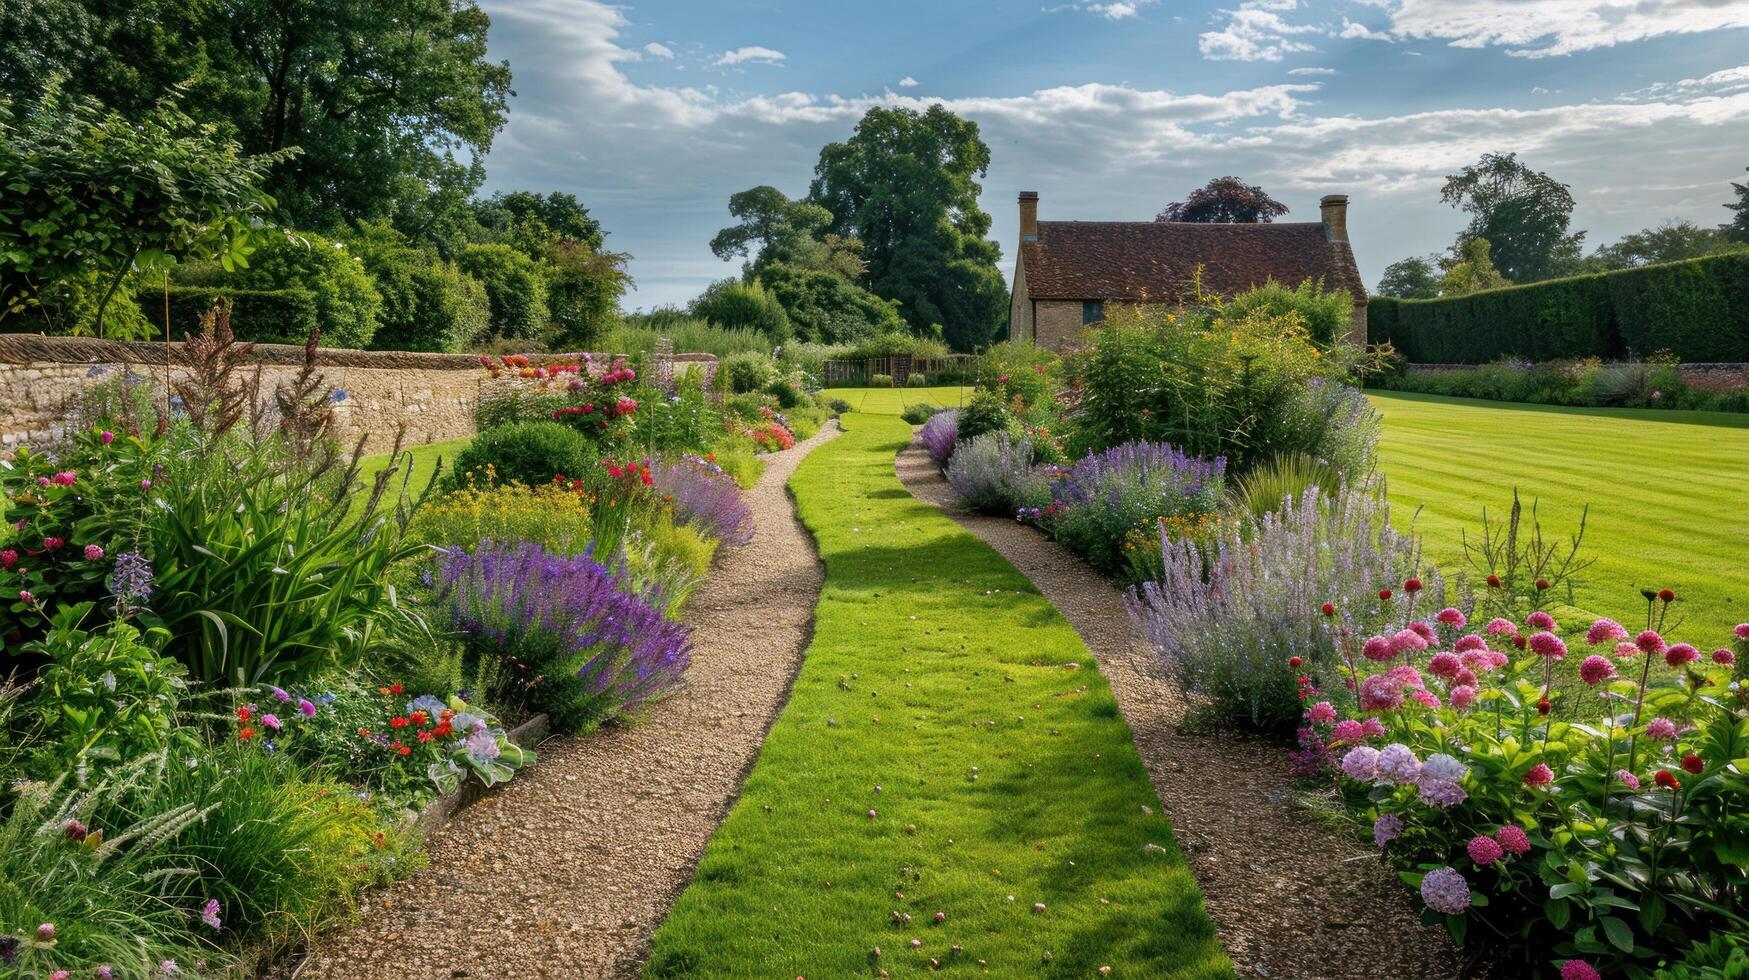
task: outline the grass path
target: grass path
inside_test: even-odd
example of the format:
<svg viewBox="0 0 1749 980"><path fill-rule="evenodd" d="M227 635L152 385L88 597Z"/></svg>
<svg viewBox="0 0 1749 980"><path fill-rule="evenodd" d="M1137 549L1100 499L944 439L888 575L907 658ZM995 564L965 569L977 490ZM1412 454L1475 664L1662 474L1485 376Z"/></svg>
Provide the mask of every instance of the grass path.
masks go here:
<svg viewBox="0 0 1749 980"><path fill-rule="evenodd" d="M1545 533L1564 542L1588 503L1590 510L1583 554L1596 559L1576 591L1576 604L1590 613L1613 616L1631 625L1642 608L1639 588L1674 588L1682 598L1675 610L1686 620L1678 635L1707 650L1726 643L1731 626L1749 619L1749 415L1653 410L1570 409L1375 391L1369 395L1385 417L1380 452L1391 499L1404 523L1417 505L1423 508L1418 523L1432 557L1448 568L1464 567L1459 532L1478 534L1483 505L1492 516L1505 517L1515 485L1526 505L1538 498Z"/></svg>
<svg viewBox="0 0 1749 980"><path fill-rule="evenodd" d="M968 387L945 386L918 388L828 388L823 395L829 399L840 399L850 404L852 411L897 416L906 406L925 403L941 408L961 407L969 400L974 389Z"/></svg>
<svg viewBox="0 0 1749 980"><path fill-rule="evenodd" d="M1232 972L1112 695L1080 637L1028 580L982 542L906 491L894 476L894 454L910 441L911 429L892 417L849 415L844 434L806 459L791 481L801 519L816 537L827 570L811 645L785 710L769 735L738 803L709 846L692 883L657 934L646 976L763 977L925 976L935 959L945 969L988 967L987 976L1092 976L1104 965L1116 976L1229 977Z"/></svg>

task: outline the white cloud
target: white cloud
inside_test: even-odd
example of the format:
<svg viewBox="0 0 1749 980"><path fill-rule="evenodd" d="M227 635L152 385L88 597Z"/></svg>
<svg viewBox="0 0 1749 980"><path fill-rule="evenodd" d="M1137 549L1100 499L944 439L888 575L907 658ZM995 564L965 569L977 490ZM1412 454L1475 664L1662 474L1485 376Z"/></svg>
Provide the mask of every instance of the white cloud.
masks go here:
<svg viewBox="0 0 1749 980"><path fill-rule="evenodd" d="M1097 14L1108 20L1117 21L1137 17L1141 9L1157 5L1160 0L1118 0L1118 2L1078 2L1043 8L1048 13L1067 11L1079 11Z"/></svg>
<svg viewBox="0 0 1749 980"><path fill-rule="evenodd" d="M1280 61L1285 54L1316 51L1311 44L1294 39L1291 35L1323 34L1325 30L1314 25L1289 23L1280 14L1296 9L1296 0L1245 0L1238 8L1219 11L1228 18L1221 30L1205 32L1199 35L1199 50L1205 58L1213 60L1264 61Z"/></svg>
<svg viewBox="0 0 1749 980"><path fill-rule="evenodd" d="M673 60L676 54L668 47L660 43L652 42L644 46L643 51L650 56L663 60Z"/></svg>
<svg viewBox="0 0 1749 980"><path fill-rule="evenodd" d="M1388 42L1395 40L1389 33L1375 31L1363 24L1351 21L1345 17L1343 21L1343 28L1335 35L1341 38L1348 39L1375 40Z"/></svg>
<svg viewBox="0 0 1749 980"><path fill-rule="evenodd" d="M1336 69L1325 67L1301 67L1288 70L1287 74L1291 76L1326 76L1339 74Z"/></svg>
<svg viewBox="0 0 1749 980"><path fill-rule="evenodd" d="M1734 0L1468 0L1459 4L1446 0L1381 0L1391 19L1391 34L1398 38L1442 40L1457 48L1505 47L1510 55L1533 58L1568 54L1661 36L1749 26L1749 4Z"/></svg>
<svg viewBox="0 0 1749 980"><path fill-rule="evenodd" d="M918 80L911 76L907 75L897 83L902 88L914 88L921 84Z"/></svg>
<svg viewBox="0 0 1749 980"><path fill-rule="evenodd" d="M783 62L786 56L783 52L761 46L746 46L725 52L713 61L713 65L723 67L745 63L764 64L775 64Z"/></svg>
<svg viewBox="0 0 1749 980"><path fill-rule="evenodd" d="M1712 72L1705 76L1655 84L1647 88L1628 93L1622 98L1633 98L1674 93L1691 95L1703 92L1723 94L1749 90L1749 64Z"/></svg>

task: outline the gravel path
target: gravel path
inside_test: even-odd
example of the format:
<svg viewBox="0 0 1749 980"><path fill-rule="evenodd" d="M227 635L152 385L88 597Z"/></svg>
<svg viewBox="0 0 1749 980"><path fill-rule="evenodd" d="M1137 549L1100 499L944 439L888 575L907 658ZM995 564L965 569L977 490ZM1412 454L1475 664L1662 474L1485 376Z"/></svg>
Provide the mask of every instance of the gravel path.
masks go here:
<svg viewBox="0 0 1749 980"><path fill-rule="evenodd" d="M1421 927L1405 886L1371 851L1325 825L1297 801L1284 750L1274 743L1225 734L1218 737L1181 730L1182 703L1173 687L1151 670L1152 653L1131 631L1119 590L1059 544L1014 520L968 513L922 449L912 446L896 458L897 475L916 498L938 506L1027 575L1070 622L1098 658L1201 889L1220 936L1241 976L1418 980L1445 980L1461 974L1461 959L1444 931Z"/></svg>
<svg viewBox="0 0 1749 980"><path fill-rule="evenodd" d="M686 619L694 628L694 658L684 688L650 708L636 724L612 724L590 735L548 741L535 768L474 805L427 841L429 868L370 899L359 924L319 941L295 976L344 980L462 977L497 978L630 976L647 955L652 933L686 884L786 699L809 637L823 573L811 540L796 518L785 485L800 459L839 431L831 422L817 436L767 458L765 473L749 498L759 533L748 547L722 549L718 564L687 607Z"/></svg>

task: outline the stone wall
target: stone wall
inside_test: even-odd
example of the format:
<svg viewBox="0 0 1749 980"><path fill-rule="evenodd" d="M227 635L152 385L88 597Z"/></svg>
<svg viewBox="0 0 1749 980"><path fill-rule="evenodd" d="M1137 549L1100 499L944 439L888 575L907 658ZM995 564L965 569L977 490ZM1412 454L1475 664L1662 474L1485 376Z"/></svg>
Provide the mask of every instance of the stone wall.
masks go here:
<svg viewBox="0 0 1749 980"><path fill-rule="evenodd" d="M1677 369L1681 381L1694 388L1719 393L1728 393L1749 387L1749 363L1733 362L1697 362L1678 364ZM1414 373L1441 373L1453 371L1474 370L1483 365L1438 363L1422 364L1406 364L1405 369Z"/></svg>
<svg viewBox="0 0 1749 980"><path fill-rule="evenodd" d="M403 352L375 352L323 349L317 353L325 383L333 388L337 434L349 446L361 435L367 436L367 452L387 451L400 430L407 445L468 437L474 433L473 412L481 397L501 388L539 383L512 376L490 378L476 356ZM89 387L128 373L136 380L151 383L161 399L165 378L180 376L167 362L167 344L0 334L0 451L25 443L35 446L53 445L75 427L81 394ZM252 370L258 366L265 398L280 383L298 373L304 352L297 346L257 344L251 353ZM675 369L697 369L713 375L716 359L707 354L674 354ZM532 361L580 361L582 354L532 355ZM596 362L610 361L611 355L594 354Z"/></svg>

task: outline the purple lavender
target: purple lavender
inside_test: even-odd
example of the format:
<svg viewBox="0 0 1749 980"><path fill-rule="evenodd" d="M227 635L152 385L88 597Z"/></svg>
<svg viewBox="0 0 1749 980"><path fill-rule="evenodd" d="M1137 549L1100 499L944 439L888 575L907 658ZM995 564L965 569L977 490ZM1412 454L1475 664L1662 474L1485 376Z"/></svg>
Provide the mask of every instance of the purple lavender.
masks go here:
<svg viewBox="0 0 1749 980"><path fill-rule="evenodd" d="M751 511L736 483L713 464L689 461L661 462L652 467L652 479L658 492L671 499L677 519L691 524L731 545L745 545L753 539L755 528Z"/></svg>
<svg viewBox="0 0 1749 980"><path fill-rule="evenodd" d="M954 409L941 412L931 416L922 426L918 439L938 467L945 468L954 451L957 437L959 410Z"/></svg>
<svg viewBox="0 0 1749 980"><path fill-rule="evenodd" d="M644 598L631 594L622 578L586 553L571 558L551 555L534 543L501 545L485 540L472 555L459 548L448 550L440 561L440 599L448 606L456 626L474 637L476 648L494 653L503 693L552 692L559 703L530 703L529 708L554 714L556 728L581 727L659 696L678 684L690 661L690 630L666 618ZM560 674L574 674L575 684L565 680Z"/></svg>
<svg viewBox="0 0 1749 980"><path fill-rule="evenodd" d="M154 571L148 559L138 552L126 552L117 556L113 570L107 583L113 596L116 615L122 617L132 615L145 609L145 602L153 593Z"/></svg>
<svg viewBox="0 0 1749 980"><path fill-rule="evenodd" d="M1127 442L1098 453L1091 453L1053 482L1052 499L1065 506L1091 503L1122 507L1130 497L1145 497L1147 502L1163 504L1166 509L1149 510L1150 514L1212 511L1219 507L1226 462L1223 456L1211 460L1190 456L1163 442Z"/></svg>

